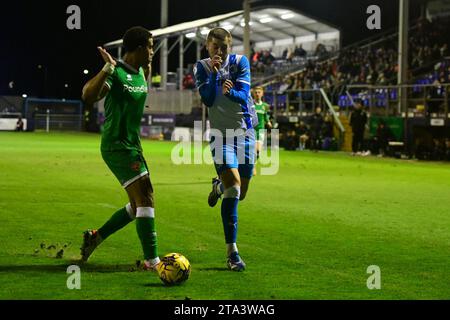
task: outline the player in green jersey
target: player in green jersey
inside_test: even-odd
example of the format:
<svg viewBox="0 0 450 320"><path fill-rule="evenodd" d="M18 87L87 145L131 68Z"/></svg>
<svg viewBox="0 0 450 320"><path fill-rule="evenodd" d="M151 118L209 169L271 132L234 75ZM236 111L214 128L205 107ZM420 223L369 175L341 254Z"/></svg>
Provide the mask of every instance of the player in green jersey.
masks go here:
<svg viewBox="0 0 450 320"><path fill-rule="evenodd" d="M258 117L258 124L255 128L256 134L256 142L255 146L256 150L256 156L259 160L259 155L261 150L264 143L266 128L271 129L272 125L270 121L268 113L269 109L269 104L261 100L264 95L264 91L263 87L258 86L253 89L253 94L256 112ZM253 175L256 175L256 166L255 164Z"/></svg>
<svg viewBox="0 0 450 320"><path fill-rule="evenodd" d="M101 143L101 153L103 159L128 194L129 202L126 206L115 212L109 220L98 230L87 230L84 235L81 251L81 257L83 261L87 260L97 246L112 234L124 227L131 221L136 220L136 229L142 245L144 256L144 269L155 270L160 260L157 253L157 241L155 229L153 189L149 175L148 168L144 158L140 141L140 126L148 91L147 80L151 72L151 64L153 56L153 38L149 31L141 27L134 27L126 31L123 40L123 46L126 52L122 60L115 60L104 48L97 47L105 63L103 69L93 78L86 83L83 89L82 98L86 103L91 104L105 97L105 120Z"/></svg>

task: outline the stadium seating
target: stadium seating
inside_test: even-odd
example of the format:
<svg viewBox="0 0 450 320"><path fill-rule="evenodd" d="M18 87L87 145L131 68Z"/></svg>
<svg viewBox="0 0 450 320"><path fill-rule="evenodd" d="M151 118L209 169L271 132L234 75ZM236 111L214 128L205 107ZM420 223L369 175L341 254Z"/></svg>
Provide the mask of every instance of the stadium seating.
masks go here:
<svg viewBox="0 0 450 320"><path fill-rule="evenodd" d="M309 59L305 61L301 71L285 75L274 80L270 79L266 85L266 92L277 90L284 85L289 82L289 90L305 90L319 88L326 89L333 104L343 108L351 106L351 101L345 93L346 85L393 85L397 84L398 59L396 34L392 33L370 43L361 46L357 44L347 47L324 61L316 59ZM450 26L450 17L436 19L431 22L420 20L410 29L410 59L412 81L416 84L450 83L450 62L448 58L449 52L450 39L446 34ZM398 95L395 89L390 92L376 92L376 106L385 106L384 97L388 93L392 99ZM365 97L365 102L367 105L369 97ZM278 75L283 70L277 70Z"/></svg>

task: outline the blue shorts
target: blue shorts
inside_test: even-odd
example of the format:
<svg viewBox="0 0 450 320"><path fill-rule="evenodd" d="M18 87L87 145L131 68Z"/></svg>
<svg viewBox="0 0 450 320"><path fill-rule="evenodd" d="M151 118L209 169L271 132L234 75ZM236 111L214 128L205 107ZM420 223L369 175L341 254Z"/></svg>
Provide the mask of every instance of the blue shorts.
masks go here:
<svg viewBox="0 0 450 320"><path fill-rule="evenodd" d="M226 138L219 138L212 136L211 138L210 145L216 171L219 176L226 170L232 168L237 168L241 177L249 179L252 177L255 160L255 136L253 128L252 130L247 130L245 135Z"/></svg>

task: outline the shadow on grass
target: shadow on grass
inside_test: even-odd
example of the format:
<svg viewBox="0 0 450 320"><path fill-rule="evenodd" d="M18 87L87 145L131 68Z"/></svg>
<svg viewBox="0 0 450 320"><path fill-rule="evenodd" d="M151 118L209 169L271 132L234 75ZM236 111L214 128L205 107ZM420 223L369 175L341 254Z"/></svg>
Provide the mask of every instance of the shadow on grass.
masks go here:
<svg viewBox="0 0 450 320"><path fill-rule="evenodd" d="M179 186L196 185L211 185L211 181L204 181L199 182L190 182L178 183L180 182L174 183L153 183L153 185L158 186Z"/></svg>
<svg viewBox="0 0 450 320"><path fill-rule="evenodd" d="M53 264L31 265L0 265L0 272L18 273L27 272L47 272L51 273L56 272L66 272L68 267L72 265L76 265L79 266L82 272L100 273L133 272L143 272L145 271L135 269L137 268L131 264L100 264L82 263L79 261L74 261L70 262L67 262L63 264Z"/></svg>
<svg viewBox="0 0 450 320"><path fill-rule="evenodd" d="M207 268L198 268L199 271L225 271L229 272L229 269L228 269L224 267L211 267Z"/></svg>

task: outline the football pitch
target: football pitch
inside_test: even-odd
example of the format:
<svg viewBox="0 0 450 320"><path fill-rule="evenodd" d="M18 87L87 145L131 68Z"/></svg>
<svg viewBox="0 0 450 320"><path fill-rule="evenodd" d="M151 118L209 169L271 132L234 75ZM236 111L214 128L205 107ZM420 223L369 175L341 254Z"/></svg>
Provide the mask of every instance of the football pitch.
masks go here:
<svg viewBox="0 0 450 320"><path fill-rule="evenodd" d="M212 165L174 165L171 160L171 151L175 143L142 140L155 191L155 211L160 255L179 251L189 259L192 269L190 279L181 286L165 287L156 274L136 270L135 263L142 257L140 243L133 223L108 238L84 265L78 262L83 230L90 228L98 228L117 210L128 202L126 194L102 160L99 149L100 136L96 134L66 133L11 133L0 133L0 299L262 299L450 299L450 164L388 159L351 157L343 153L280 152L280 166L278 174L270 176L257 175L252 181L246 198L239 206L238 246L248 269L240 274L226 270L225 246L219 204L213 209L207 206L207 197L215 171ZM81 271L81 289L67 289L67 267L77 263ZM368 290L368 266L379 266L381 289Z"/></svg>

